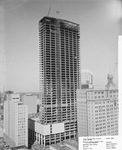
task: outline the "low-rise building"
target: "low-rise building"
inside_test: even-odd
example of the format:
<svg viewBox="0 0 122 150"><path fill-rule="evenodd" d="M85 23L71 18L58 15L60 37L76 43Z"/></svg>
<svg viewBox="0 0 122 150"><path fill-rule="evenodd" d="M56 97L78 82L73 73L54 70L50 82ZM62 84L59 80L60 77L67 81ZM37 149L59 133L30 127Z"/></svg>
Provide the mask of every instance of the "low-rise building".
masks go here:
<svg viewBox="0 0 122 150"><path fill-rule="evenodd" d="M40 145L45 146L45 139L47 144L46 147L46 148L50 146L48 145L56 144L56 141L60 142L61 138L62 138L60 134L58 133L63 133L64 135L64 123L55 123L51 125L49 124L43 125L45 124L41 124L39 116L40 114L40 112L35 115L35 116L28 119L28 127L29 147L34 143L34 141L38 142ZM50 141L48 137L50 136L51 137L53 142Z"/></svg>

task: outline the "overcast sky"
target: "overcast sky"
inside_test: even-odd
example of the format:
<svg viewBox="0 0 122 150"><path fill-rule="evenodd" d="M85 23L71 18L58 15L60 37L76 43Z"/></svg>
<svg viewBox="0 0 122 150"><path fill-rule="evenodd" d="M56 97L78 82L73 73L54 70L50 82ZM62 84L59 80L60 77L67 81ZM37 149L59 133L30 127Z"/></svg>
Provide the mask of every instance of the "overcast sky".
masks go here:
<svg viewBox="0 0 122 150"><path fill-rule="evenodd" d="M1 26L0 30L2 34L0 41L2 44L0 54L1 52L1 60L1 64L4 64L6 67L6 73L2 67L1 71L6 75L4 80L2 76L1 78L3 82L5 80L4 88L7 90L13 90L17 92L25 91L39 91L39 40L38 21L42 18L48 14L49 7L51 6L50 16L71 21L80 24L80 41L81 63L81 68L92 70L94 77L94 85L105 85L107 81L107 75L109 71L113 72L115 69L114 78L117 83L117 67L116 67L118 51L118 36L120 33L120 28L121 6L119 0L51 0L32 0L0 0L0 20ZM59 14L55 13L60 10Z"/></svg>

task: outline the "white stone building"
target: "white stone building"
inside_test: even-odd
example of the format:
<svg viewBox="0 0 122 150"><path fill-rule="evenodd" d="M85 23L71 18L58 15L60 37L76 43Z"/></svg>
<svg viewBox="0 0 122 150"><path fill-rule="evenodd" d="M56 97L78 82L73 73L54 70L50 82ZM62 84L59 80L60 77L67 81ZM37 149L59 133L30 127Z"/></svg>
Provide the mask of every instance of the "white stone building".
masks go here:
<svg viewBox="0 0 122 150"><path fill-rule="evenodd" d="M23 104L28 106L28 114L38 113L37 112L37 96L35 95L29 94L24 95L22 96L22 100Z"/></svg>
<svg viewBox="0 0 122 150"><path fill-rule="evenodd" d="M78 91L77 89L77 111L78 129L78 135L79 137L84 136L93 136L112 135L118 135L118 90L116 89L109 89L107 90L103 89L99 90L95 89L91 89L83 90L79 89Z"/></svg>
<svg viewBox="0 0 122 150"><path fill-rule="evenodd" d="M13 94L8 96L10 97L4 103L4 138L7 144L11 146L9 147L26 146L27 148L28 144L28 110L26 105L22 105L24 104L21 102L18 94Z"/></svg>

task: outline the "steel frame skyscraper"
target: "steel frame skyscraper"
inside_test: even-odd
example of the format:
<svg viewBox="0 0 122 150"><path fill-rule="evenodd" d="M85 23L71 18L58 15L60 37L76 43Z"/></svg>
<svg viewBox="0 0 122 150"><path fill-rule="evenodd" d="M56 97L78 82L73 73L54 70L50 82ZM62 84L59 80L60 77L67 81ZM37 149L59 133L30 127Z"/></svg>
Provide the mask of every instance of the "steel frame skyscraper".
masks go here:
<svg viewBox="0 0 122 150"><path fill-rule="evenodd" d="M60 142L67 139L76 138L77 132L77 118L76 89L78 89L80 85L80 63L79 40L79 24L64 20L50 17L43 17L39 22L39 45L40 49L39 54L40 79L40 94L41 104L40 108L41 116L40 123L44 125L50 125L50 135L40 136L40 138L45 138L44 146ZM63 123L64 130L60 132L56 132L52 131L53 124L59 124Z"/></svg>

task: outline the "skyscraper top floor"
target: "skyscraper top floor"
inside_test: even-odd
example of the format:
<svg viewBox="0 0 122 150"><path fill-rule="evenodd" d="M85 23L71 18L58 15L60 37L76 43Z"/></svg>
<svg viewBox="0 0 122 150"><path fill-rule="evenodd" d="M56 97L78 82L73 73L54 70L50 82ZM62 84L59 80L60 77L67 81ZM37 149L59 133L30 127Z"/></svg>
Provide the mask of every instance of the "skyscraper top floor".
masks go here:
<svg viewBox="0 0 122 150"><path fill-rule="evenodd" d="M48 24L48 23L51 24L58 24L59 23L61 28L68 28L79 31L79 24L69 21L61 19L50 17L46 16L42 18L39 22L40 23L44 23L44 22Z"/></svg>

